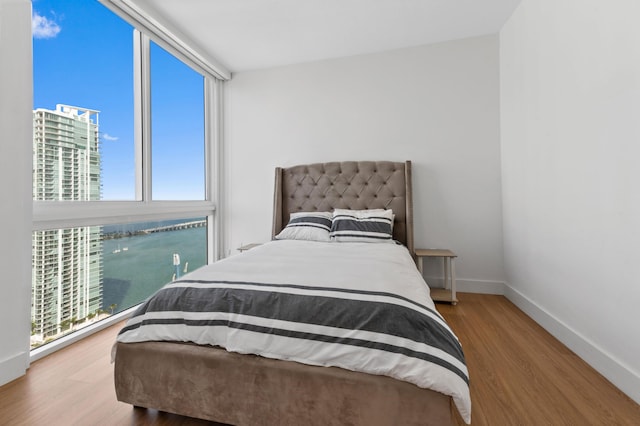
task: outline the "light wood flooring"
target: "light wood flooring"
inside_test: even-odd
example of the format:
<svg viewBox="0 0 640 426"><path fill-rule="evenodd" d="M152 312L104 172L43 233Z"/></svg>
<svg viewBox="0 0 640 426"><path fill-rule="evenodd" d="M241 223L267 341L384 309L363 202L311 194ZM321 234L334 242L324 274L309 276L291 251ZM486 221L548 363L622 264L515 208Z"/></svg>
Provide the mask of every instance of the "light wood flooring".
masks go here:
<svg viewBox="0 0 640 426"><path fill-rule="evenodd" d="M624 394L504 297L500 296L469 294L459 294L460 303L455 306L438 304L438 309L448 322L462 343L470 375L470 384L472 403L472 425L640 425L640 406ZM458 424L464 424L460 418Z"/></svg>
<svg viewBox="0 0 640 426"><path fill-rule="evenodd" d="M436 305L463 343L471 379L472 425L640 425L640 406L627 397L502 296L467 294L462 293L457 306L442 304ZM0 388L0 425L211 425L215 423L143 409L134 409L130 406L116 401L112 377L113 367L110 363L110 349L121 323L40 360L32 364L26 375Z"/></svg>

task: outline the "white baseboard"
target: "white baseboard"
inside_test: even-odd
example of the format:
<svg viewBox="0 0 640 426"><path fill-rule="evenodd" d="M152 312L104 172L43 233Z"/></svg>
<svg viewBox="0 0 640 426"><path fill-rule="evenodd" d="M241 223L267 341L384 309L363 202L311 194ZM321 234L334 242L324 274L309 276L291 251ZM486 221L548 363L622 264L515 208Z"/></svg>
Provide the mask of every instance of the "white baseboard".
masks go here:
<svg viewBox="0 0 640 426"><path fill-rule="evenodd" d="M483 294L504 295L505 283L500 281L478 280L456 279L456 292L476 293Z"/></svg>
<svg viewBox="0 0 640 426"><path fill-rule="evenodd" d="M632 399L640 404L640 376L628 368L592 342L575 331L517 290L505 283L504 288L504 295L515 305L571 350Z"/></svg>
<svg viewBox="0 0 640 426"><path fill-rule="evenodd" d="M29 361L29 352L21 352L9 358L0 361L0 386L16 379L25 374Z"/></svg>

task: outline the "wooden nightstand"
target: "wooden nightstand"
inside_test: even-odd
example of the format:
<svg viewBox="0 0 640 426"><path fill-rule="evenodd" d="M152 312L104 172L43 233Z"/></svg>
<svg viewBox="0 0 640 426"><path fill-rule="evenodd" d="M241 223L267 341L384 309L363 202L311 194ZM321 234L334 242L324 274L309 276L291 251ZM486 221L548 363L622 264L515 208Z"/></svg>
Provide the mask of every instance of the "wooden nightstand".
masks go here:
<svg viewBox="0 0 640 426"><path fill-rule="evenodd" d="M423 258L428 257L439 257L443 258L444 274L444 288L431 288L431 298L435 301L440 301L452 303L454 305L458 302L456 296L456 287L455 268L454 261L457 255L450 250L446 249L415 249L415 254L418 259L418 268L421 274L423 274Z"/></svg>
<svg viewBox="0 0 640 426"><path fill-rule="evenodd" d="M241 252L249 250L262 244L260 243L249 243L251 244L246 244L238 248L237 250Z"/></svg>

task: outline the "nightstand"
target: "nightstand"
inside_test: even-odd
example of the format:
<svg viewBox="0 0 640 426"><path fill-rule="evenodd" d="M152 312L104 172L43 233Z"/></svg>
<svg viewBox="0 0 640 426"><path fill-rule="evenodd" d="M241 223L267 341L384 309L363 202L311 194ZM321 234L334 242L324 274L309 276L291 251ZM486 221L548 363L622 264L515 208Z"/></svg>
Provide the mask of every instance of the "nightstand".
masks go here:
<svg viewBox="0 0 640 426"><path fill-rule="evenodd" d="M243 245L237 249L237 250L241 252L249 250L262 244L260 243L249 243L251 244L247 244Z"/></svg>
<svg viewBox="0 0 640 426"><path fill-rule="evenodd" d="M418 268L421 274L423 274L423 259L426 257L440 257L443 259L445 288L431 288L431 298L435 301L440 301L452 303L454 306L457 302L456 293L456 287L455 268L454 261L457 256L455 253L447 249L415 249L415 254L418 259Z"/></svg>

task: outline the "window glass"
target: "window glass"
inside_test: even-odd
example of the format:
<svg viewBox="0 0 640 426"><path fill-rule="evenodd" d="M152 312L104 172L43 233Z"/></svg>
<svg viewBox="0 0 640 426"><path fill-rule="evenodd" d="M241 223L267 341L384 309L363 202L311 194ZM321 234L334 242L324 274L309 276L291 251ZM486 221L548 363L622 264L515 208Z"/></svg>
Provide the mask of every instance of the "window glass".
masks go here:
<svg viewBox="0 0 640 426"><path fill-rule="evenodd" d="M167 52L152 41L150 48L151 88L152 200L204 200L205 196L204 77Z"/></svg>
<svg viewBox="0 0 640 426"><path fill-rule="evenodd" d="M177 220L133 223L98 227L81 227L33 232L32 275L32 348L36 347L97 321L141 303L154 292L166 284L207 263L206 218L186 218Z"/></svg>
<svg viewBox="0 0 640 426"><path fill-rule="evenodd" d="M76 0L39 0L33 3L32 21L33 37L34 118L33 164L34 200L84 201L89 200L135 200L135 182L133 112L133 28L96 1Z"/></svg>
<svg viewBox="0 0 640 426"><path fill-rule="evenodd" d="M57 209L52 220L64 220L64 211L73 212L74 201L131 200L131 207L121 207L130 214L129 224L73 227L65 221L66 228L33 231L32 236L32 254L31 343L33 348L141 303L159 288L176 278L205 264L207 260L206 217L136 223L136 171L150 167L135 153L134 132L134 95L134 78L146 78L134 72L134 28L94 0L37 0L32 6L34 102L33 121L33 201L63 201L63 215ZM157 46L151 45L153 116L144 118L152 120L152 171L153 197L162 200L203 200L205 196L204 78ZM50 204L43 204L44 217L36 219L35 228L47 221ZM103 223L112 223L107 216Z"/></svg>
<svg viewBox="0 0 640 426"><path fill-rule="evenodd" d="M32 348L40 345L74 330L78 327L100 318L102 305L102 280L103 266L101 232L101 227L80 227L74 228L40 231L33 232L32 241L32 277L31 342Z"/></svg>
<svg viewBox="0 0 640 426"><path fill-rule="evenodd" d="M161 287L189 272L206 264L206 218L189 218L185 219L155 222L145 222L123 225L103 226L104 268L103 299L104 308L119 312L140 303Z"/></svg>

